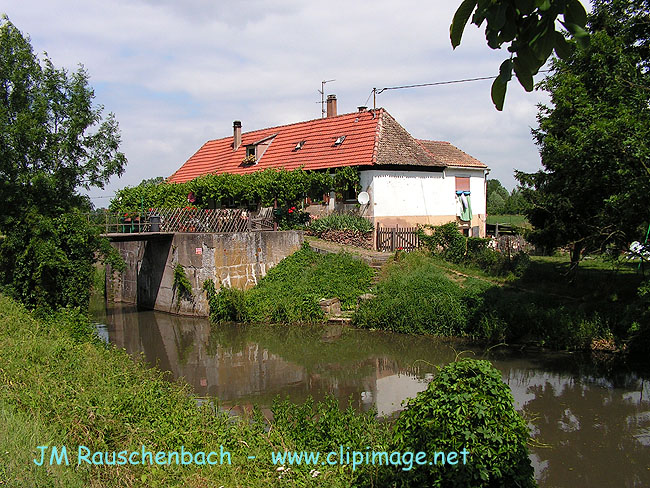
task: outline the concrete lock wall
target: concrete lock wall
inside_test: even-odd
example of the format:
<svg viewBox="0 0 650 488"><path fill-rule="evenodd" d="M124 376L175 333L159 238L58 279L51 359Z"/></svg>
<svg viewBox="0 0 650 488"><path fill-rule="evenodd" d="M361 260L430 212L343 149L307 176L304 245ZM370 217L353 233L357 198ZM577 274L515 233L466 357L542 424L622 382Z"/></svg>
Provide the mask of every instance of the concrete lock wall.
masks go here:
<svg viewBox="0 0 650 488"><path fill-rule="evenodd" d="M264 276L268 270L284 258L299 249L303 241L302 231L279 231L213 234L209 233L178 233L166 236L162 235L144 241L112 242L126 262L126 268L123 273L107 268L107 299L112 301L134 303L143 308L184 315L209 316L209 308L205 294L202 290L203 282L207 279L213 280L217 289L224 286L240 289L251 288ZM174 283L174 271L177 264L181 264L192 286L192 299L178 299L178 291Z"/></svg>

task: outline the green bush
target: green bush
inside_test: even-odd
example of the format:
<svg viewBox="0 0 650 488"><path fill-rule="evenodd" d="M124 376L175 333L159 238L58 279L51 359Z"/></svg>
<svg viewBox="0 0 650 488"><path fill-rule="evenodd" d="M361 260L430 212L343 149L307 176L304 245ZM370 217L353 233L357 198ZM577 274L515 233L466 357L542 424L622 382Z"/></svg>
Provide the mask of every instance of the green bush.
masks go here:
<svg viewBox="0 0 650 488"><path fill-rule="evenodd" d="M244 291L222 285L219 291L216 290L214 282L208 278L203 284L203 289L206 293L208 301L210 313L210 320L215 323L236 321L241 322L246 321L248 316Z"/></svg>
<svg viewBox="0 0 650 488"><path fill-rule="evenodd" d="M395 424L391 450L400 451L427 452L430 460L436 451L458 452L458 465L436 464L413 467L409 472L401 470L393 473L393 482L400 486L419 487L536 487L527 448L530 437L525 420L514 410L512 396L508 387L501 379L500 374L488 361L465 359L448 365L441 369L428 388L409 401ZM465 449L467 453L465 465L461 454Z"/></svg>
<svg viewBox="0 0 650 488"><path fill-rule="evenodd" d="M141 184L134 187L126 187L118 191L115 198L111 202L109 207L112 212L137 212L144 208L175 208L187 206L188 193L193 192L196 199L195 204L200 208L207 208L211 204L230 203L234 202L243 206L248 206L249 202L259 203L263 206L277 205L286 208L296 205L307 196L318 198L332 190L340 192L359 187L359 175L356 167L335 168L331 173L324 171L307 171L300 169L290 170L269 168L244 174L221 173L204 175L184 183Z"/></svg>
<svg viewBox="0 0 650 488"><path fill-rule="evenodd" d="M446 260L455 263L459 263L463 261L467 253L467 239L460 233L456 222L451 222L439 226L425 225L419 233L419 237L421 244L433 254L439 255ZM432 233L428 234L423 229L427 229Z"/></svg>
<svg viewBox="0 0 650 488"><path fill-rule="evenodd" d="M415 252L408 254L403 258L390 264L387 268L384 276L377 286L374 298L361 304L354 317L355 324L362 327L384 329L407 333L425 333L439 335L463 335L467 318L467 311L463 296L463 291L459 285L451 280L423 253Z"/></svg>
<svg viewBox="0 0 650 488"><path fill-rule="evenodd" d="M277 222L279 230L303 229L310 219L309 213L299 209L295 206L290 206L292 207L278 208L274 209L274 215Z"/></svg>
<svg viewBox="0 0 650 488"><path fill-rule="evenodd" d="M373 232L373 224L366 219L360 216L349 214L331 214L317 219L312 222L309 227L312 232L318 235L329 230L350 230L363 233Z"/></svg>
<svg viewBox="0 0 650 488"><path fill-rule="evenodd" d="M81 213L75 212L66 213L53 218L44 216L32 210L24 216L22 222L16 223L0 243L0 282L6 293L19 300L30 308L39 308L45 310L55 310L61 307L77 307L87 309L94 273L93 263L98 255L109 261L115 269L124 269L124 263L114 249L89 226Z"/></svg>
<svg viewBox="0 0 650 488"><path fill-rule="evenodd" d="M422 246L432 253L451 263L467 265L477 268L493 276L503 276L512 273L515 277L520 277L525 273L529 260L528 255L522 252L517 253L514 257L508 258L503 254L488 247L489 240L475 237L465 237L460 233L456 221L438 226L425 225L419 232L419 238ZM430 234L424 230L429 229Z"/></svg>

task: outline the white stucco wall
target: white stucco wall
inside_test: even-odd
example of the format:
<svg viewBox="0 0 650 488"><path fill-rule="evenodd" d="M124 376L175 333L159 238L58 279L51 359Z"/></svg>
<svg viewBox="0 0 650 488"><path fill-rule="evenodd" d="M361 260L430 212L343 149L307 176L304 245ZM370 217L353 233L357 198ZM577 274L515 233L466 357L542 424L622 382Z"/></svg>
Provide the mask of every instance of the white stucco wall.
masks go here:
<svg viewBox="0 0 650 488"><path fill-rule="evenodd" d="M360 182L363 190L368 192L371 198L370 205L374 217L427 216L447 216L456 215L455 176L470 176L471 201L473 214L486 214L484 170L453 169L447 168L443 172L360 170Z"/></svg>

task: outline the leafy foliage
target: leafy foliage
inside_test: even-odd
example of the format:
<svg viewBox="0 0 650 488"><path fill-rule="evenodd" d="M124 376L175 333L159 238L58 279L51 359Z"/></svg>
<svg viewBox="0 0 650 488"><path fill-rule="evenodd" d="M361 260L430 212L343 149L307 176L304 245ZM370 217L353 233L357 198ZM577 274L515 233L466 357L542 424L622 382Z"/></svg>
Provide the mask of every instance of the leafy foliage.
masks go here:
<svg viewBox="0 0 650 488"><path fill-rule="evenodd" d="M504 214L520 214L524 212L526 203L519 188L515 188L510 192L502 186L499 180L493 179L487 180L487 211L489 215Z"/></svg>
<svg viewBox="0 0 650 488"><path fill-rule="evenodd" d="M87 307L94 273L93 264L97 252L116 269L124 269L124 262L106 240L100 238L96 230L87 225L83 215L76 213L66 213L54 218L47 217L33 211L24 217L24 225L13 229L0 243L0 283L4 284L5 291L30 307L54 310L60 307Z"/></svg>
<svg viewBox="0 0 650 488"><path fill-rule="evenodd" d="M587 18L586 10L579 0L464 0L455 14L450 27L450 38L454 50L460 43L464 29L471 16L471 22L479 27L486 21L485 35L489 48L499 49L506 43L511 56L500 65L499 74L493 83L491 91L492 99L497 110L503 110L507 84L511 80L513 72L526 91L532 91L534 86L533 77L544 64L554 51L561 58L569 57L575 46L565 38L564 32L556 30L556 18L563 16L559 22L580 45L584 46L588 44L589 36L585 29Z"/></svg>
<svg viewBox="0 0 650 488"><path fill-rule="evenodd" d="M177 305L179 305L182 299L186 300L191 301L193 297L192 287L191 283L187 277L184 267L179 263L177 263L174 269L173 280L173 288L175 289L177 297Z"/></svg>
<svg viewBox="0 0 650 488"><path fill-rule="evenodd" d="M390 264L376 288L374 298L361 304L354 316L355 324L362 327L383 329L406 333L415 333L448 336L464 336L467 318L467 308L463 298L463 292L460 286L445 276L444 272L435 266L433 262L420 253L410 253L406 257Z"/></svg>
<svg viewBox="0 0 650 488"><path fill-rule="evenodd" d="M279 230L299 229L303 229L310 219L310 214L294 206L292 206L287 208L278 208L274 209L274 213L278 226Z"/></svg>
<svg viewBox="0 0 650 488"><path fill-rule="evenodd" d="M245 174L235 174L225 173L204 175L186 183L163 183L156 185L139 185L135 187L126 187L118 191L109 208L113 211L120 212L137 211L143 208L165 208L182 207L187 205L187 196L192 191L196 197L195 205L205 208L211 205L247 205L251 203L272 206L276 200L279 207L286 208L296 205L305 197L320 198L331 190L343 192L350 188L358 189L359 177L356 167L336 168L333 173L301 170L267 169Z"/></svg>
<svg viewBox="0 0 650 488"><path fill-rule="evenodd" d="M434 255L438 256L447 261L457 264L464 264L476 267L493 276L500 276L512 273L517 276L521 276L525 270L529 259L525 253L519 252L512 257L503 254L488 247L488 239L462 236L455 221L438 226L427 225L418 231L421 245Z"/></svg>
<svg viewBox="0 0 650 488"><path fill-rule="evenodd" d="M549 249L561 246L571 246L573 263L576 267L583 253L612 247L619 250L640 236L648 224L646 195L650 189L650 89L650 74L644 68L650 60L648 45L650 16L646 0L597 0L589 24L592 39L589 47L578 49L570 58L553 62L553 72L540 85L550 93L552 105L539 107L539 128L533 131L541 156L544 170L531 174L517 172L516 176L524 187L524 196L531 203L526 215L534 228L528 239Z"/></svg>
<svg viewBox="0 0 650 488"><path fill-rule="evenodd" d="M2 420L23 430L9 430L13 439L24 434L21 444L31 446L15 453L19 460L0 467L3 479L12 486L23 485L25 479L41 481L43 486L169 486L218 485L262 487L277 485L278 470L269 461L269 451L322 449L326 446L348 445L379 450L384 447L389 435L388 427L374 418L374 413L359 414L350 409L341 411L334 400L328 399L323 403L307 402L301 406L279 401L271 408L275 420L268 420L257 410L248 416L236 417L218 409L215 403L201 402L200 407L186 385L168 381L161 372L129 357L126 352L101 343L93 336L93 327L83 314L66 310L49 317L37 319L13 301L0 294L0 359L3 369ZM208 471L202 465L167 466L163 469L147 465L106 466L102 469L48 469L46 479L33 461L34 439L46 439L50 445L83 445L94 451L138 450L143 445L152 452L184 449L193 452L215 450L218 454L220 444L232 455L232 464L214 465ZM356 474L338 467L318 466L321 475L315 477L309 472L312 466L294 467L281 484L288 486L316 486L346 488L355 482ZM7 439L3 435L0 445L8 446ZM248 460L252 454L258 461Z"/></svg>
<svg viewBox="0 0 650 488"><path fill-rule="evenodd" d="M223 285L217 291L213 281L209 279L203 283L203 290L206 294L208 301L210 313L210 319L212 323L227 322L243 322L247 321L247 309L245 299L245 291Z"/></svg>
<svg viewBox="0 0 650 488"><path fill-rule="evenodd" d="M107 243L86 227L77 210L90 210L89 201L77 193L77 188L103 187L113 175L121 175L127 160L118 149L120 141L118 126L112 114L102 117L103 108L93 105L94 92L88 84L88 76L83 67L71 74L62 69L57 69L47 56L42 62L34 55L29 41L4 15L0 20L0 199L3 203L3 210L0 214L0 231L7 236L0 245L0 282L11 294L31 307L57 308L63 306L87 307L94 258L96 251L115 258Z"/></svg>
<svg viewBox="0 0 650 488"><path fill-rule="evenodd" d="M93 106L94 93L88 82L88 73L82 68L70 75L64 69L56 69L48 57L41 63L34 54L29 41L5 16L0 19L0 141L0 199L5 204L0 219L0 230L7 231L19 222L27 207L36 207L43 215L55 216L87 203L77 192L77 188L103 187L112 175L121 175L127 160L118 150L120 139L117 122L111 113L104 121L101 107Z"/></svg>
<svg viewBox="0 0 650 488"><path fill-rule="evenodd" d="M427 452L430 456L437 451L456 452L468 451L467 463L463 465L461 454L456 465L435 464L428 466L418 466L409 471L403 471L395 475L401 486L464 487L470 486L481 487L534 487L533 469L528 455L527 444L530 438L526 423L513 407L513 399L508 386L501 379L500 374L488 361L464 359L443 367L425 390L407 402L406 407L395 424L392 449L398 451Z"/></svg>
<svg viewBox="0 0 650 488"><path fill-rule="evenodd" d="M371 232L373 231L373 224L365 218L356 215L348 214L331 214L319 218L313 221L310 225L310 230L317 235L328 230L351 230L364 233Z"/></svg>

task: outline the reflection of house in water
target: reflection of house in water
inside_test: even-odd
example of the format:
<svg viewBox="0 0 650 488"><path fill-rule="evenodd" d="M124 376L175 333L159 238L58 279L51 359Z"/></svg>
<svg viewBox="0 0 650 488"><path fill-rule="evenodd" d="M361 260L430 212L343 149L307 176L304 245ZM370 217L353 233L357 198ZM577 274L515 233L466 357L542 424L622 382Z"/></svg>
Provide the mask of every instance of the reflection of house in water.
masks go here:
<svg viewBox="0 0 650 488"><path fill-rule="evenodd" d="M356 409L369 410L375 403L380 414L390 414L400 409L401 401L426 387L426 382L418 378L417 371L401 371L395 360L383 357L366 357L345 366L324 362L299 364L286 359L280 354L269 351L264 345L243 337L209 343L211 327L206 319L181 317L152 311L140 311L117 304L109 312L109 334L112 343L127 350L129 354L136 356L142 352L149 363L172 373L174 378L181 377L192 386L197 395L216 397L222 406L250 407L255 403L264 406L270 405L276 396L289 397L294 401L300 402L311 396L316 400L321 400L329 393L345 404L350 400ZM301 347L301 344L291 344L286 347Z"/></svg>
<svg viewBox="0 0 650 488"><path fill-rule="evenodd" d="M208 354L206 350L210 331L210 324L206 319L180 318L173 315L148 311L133 313L127 308L115 307L115 313L111 314L109 333L113 343L126 349L129 354L136 355L142 352L149 363L172 373L175 379L181 377L191 385L198 396L215 396L225 402L275 389L280 390L283 385L305 382L305 369L287 362L263 349L258 344L246 344L239 351L219 346L214 354Z"/></svg>

